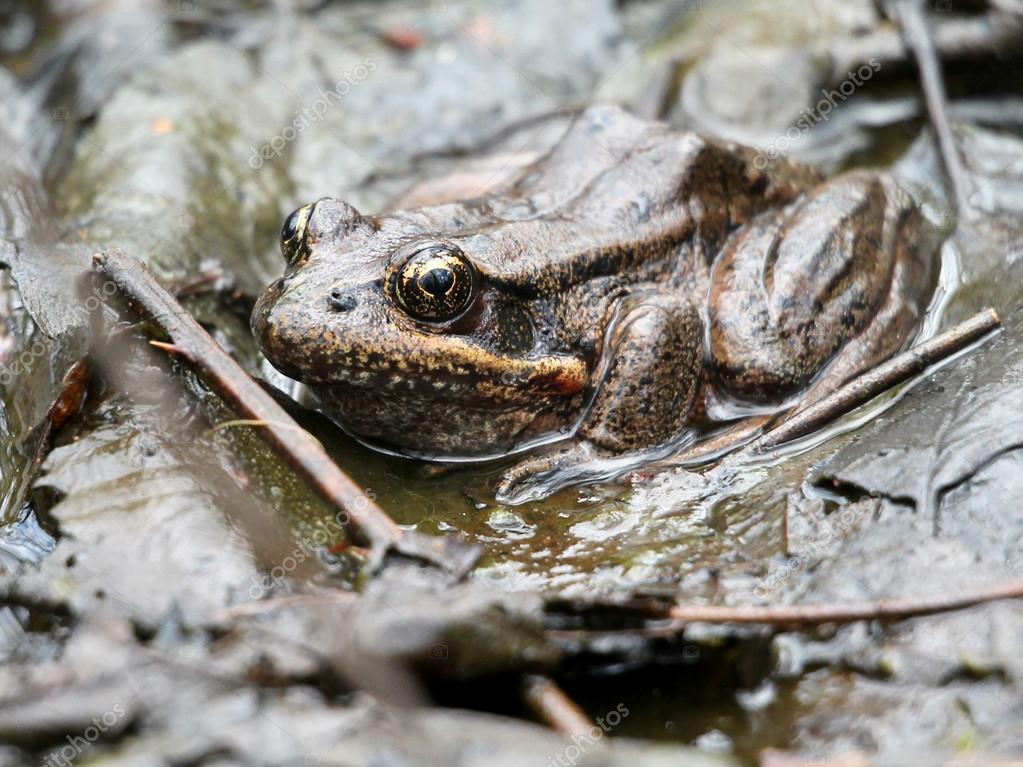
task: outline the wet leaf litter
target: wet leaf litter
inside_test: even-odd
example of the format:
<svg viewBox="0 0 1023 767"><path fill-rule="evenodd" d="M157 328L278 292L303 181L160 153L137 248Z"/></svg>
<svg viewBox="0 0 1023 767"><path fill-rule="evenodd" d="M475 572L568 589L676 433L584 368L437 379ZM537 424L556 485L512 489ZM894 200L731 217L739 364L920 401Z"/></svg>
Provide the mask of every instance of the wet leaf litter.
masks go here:
<svg viewBox="0 0 1023 767"><path fill-rule="evenodd" d="M8 649L5 739L28 761L63 745L56 731L87 729L90 719L67 714L56 729L46 711L110 713L96 746L132 757L203 761L226 748L239 763L312 753L371 761L383 739L412 761L450 763L485 738L492 758L513 754L550 760L574 743L512 719L528 717L519 675L532 671L534 691L551 678L594 719L624 703L630 712L611 734L664 738L666 721L688 721L670 737L684 745L587 747L581 762L755 763L768 745L808 757L854 751L889 759L902 748L940 749L926 726L906 727L907 710L925 707L959 739L987 751L1012 750L1006 722L1016 694L1011 603L895 625L878 609L847 629L766 635L779 660L765 660L762 627L670 625L671 606L840 605L900 598L921 606L936 595L915 572L944 572L968 594L1018 578L1013 551L1013 401L1018 300L1012 287L1018 234L1013 212L1016 142L988 116L957 125L957 141L976 186L952 241L963 273L941 320L945 331L992 306L1004 321L1003 333L868 408L888 408L867 423L785 458L707 477L690 465L616 486L569 491L549 502L510 509L473 506L461 491L488 478L458 471L428 481L343 441L315 416L295 411L333 457L397 524L424 533L458 533L484 546L484 559L466 582L397 561L372 578L361 554L340 548L336 511L302 486L246 426L208 429L236 417L184 366L149 345L153 328L95 303L70 319L88 332L97 313L137 349L93 379L82 412L59 432L32 492L20 491L11 527L53 554L5 570L4 599L19 628ZM63 53L64 81L112 51L70 45L92 25L111 24L115 40L139 39L139 29L160 29L138 50L139 75L84 79L65 116L31 140L47 160L37 174L69 224L57 233L73 278L48 281L22 270L12 314L72 356L46 354L25 373L53 371L34 412L48 413L80 348L61 340L59 310L82 301L77 279L96 249L117 245L144 260L166 285L185 281L212 256L250 296L276 269L272 231L293 203L345 182L369 210L464 154L494 152L479 119L494 103L451 91L461 66L509 80L500 121L513 151L537 131L515 121L550 109L549 98L585 100L601 82L620 101L640 100L647 89L639 71L675 67L660 105L684 120L715 57L686 43L692 25L751 46L758 5L737 17L673 17L667 3L590 7L492 9L469 2L452 17L359 6L300 11L287 18L308 46L284 45L276 19L201 8L165 19L152 10L89 13L72 20L25 11L36 24L55 24L55 39L14 57L28 111L59 99L32 70L42 55ZM256 176L246 170L251 149L281 129L321 71L351 71L368 54L391 76L368 80L280 161ZM538 29L511 43L486 31L514 22L516 13L547 14L553 27L578 26L562 80L533 86L488 54L484 42L530 75L530 46L552 44ZM261 373L238 310L217 291L197 290L185 305L251 373ZM875 141L892 143L877 115L905 128L899 142L908 147L920 123L898 94L885 106L881 92L868 121L844 124L862 144L833 143L829 162L843 162ZM899 60L898 35L865 4L853 4L854 13L819 19L840 40L885 41L886 63ZM454 65L413 96L395 90L443 42L455 46ZM376 50L347 31L368 25L382 32L410 27L423 36L417 46ZM933 151L917 143L907 163L926 186L938 187ZM382 143L359 118L393 107L401 114ZM938 49L951 60L990 61L993 43L959 51L944 37ZM456 116L427 138L413 128L437 104ZM479 699L471 682L511 673L505 695ZM658 695L675 702L665 710L642 684L641 670L663 669ZM784 542L781 508L795 531L805 515L818 533ZM266 716L280 723L302 746L258 734ZM711 700L687 698L685 679L713 679ZM170 393L139 399L136 382L177 381ZM21 239L22 263L43 267L59 248L30 251ZM826 532L834 551L812 568L781 566L810 560ZM223 735L227 702L242 701L231 740ZM431 754L394 730L425 733L439 745ZM60 648L61 687L45 684L54 647ZM403 696L449 708L394 709ZM779 44L799 53L805 22ZM952 95L951 113L983 113ZM862 508L861 522L843 528L839 515ZM211 56L225 65L199 89ZM843 727L843 716L863 717L859 736ZM950 690L982 717L958 714ZM259 510L248 524L229 512L250 506ZM587 681L616 668L599 694ZM819 135L843 126L840 108ZM217 101L221 101L253 119L238 122ZM343 139L364 154L333 152ZM732 755L706 750L724 738ZM690 73L680 63L688 57L704 62ZM209 163L187 162L195 145Z"/></svg>

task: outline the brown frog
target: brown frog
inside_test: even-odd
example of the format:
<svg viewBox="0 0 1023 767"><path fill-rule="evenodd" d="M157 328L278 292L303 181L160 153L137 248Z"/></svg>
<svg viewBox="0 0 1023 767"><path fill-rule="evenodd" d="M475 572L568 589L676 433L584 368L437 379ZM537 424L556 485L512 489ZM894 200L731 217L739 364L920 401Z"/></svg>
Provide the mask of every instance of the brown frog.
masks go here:
<svg viewBox="0 0 1023 767"><path fill-rule="evenodd" d="M541 495L569 482L607 477L674 450L710 424L722 401L766 408L809 401L897 350L913 332L933 289L935 254L941 238L906 194L885 172L854 171L825 182L814 169L784 160L768 161L752 149L641 120L615 108L595 107L583 112L552 151L510 181L475 198L366 217L345 203L327 198L296 210L285 222L281 241L288 268L259 299L251 324L266 357L281 372L308 385L325 411L348 432L381 449L437 460L482 460L530 449L537 451L505 474L497 497L513 501Z"/></svg>

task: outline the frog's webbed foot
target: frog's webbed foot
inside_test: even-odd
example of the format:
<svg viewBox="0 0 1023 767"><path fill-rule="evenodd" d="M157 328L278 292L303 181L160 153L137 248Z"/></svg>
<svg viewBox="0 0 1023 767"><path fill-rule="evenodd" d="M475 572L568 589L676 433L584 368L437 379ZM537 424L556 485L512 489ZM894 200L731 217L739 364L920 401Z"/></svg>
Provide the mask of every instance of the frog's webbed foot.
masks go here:
<svg viewBox="0 0 1023 767"><path fill-rule="evenodd" d="M684 298L652 290L626 297L618 307L604 354L606 362L594 400L571 441L554 444L545 451L516 465L504 475L497 490L498 500L515 504L544 497L568 485L604 481L677 450L688 433L686 426L699 381L702 356L702 325L695 309Z"/></svg>
<svg viewBox="0 0 1023 767"><path fill-rule="evenodd" d="M650 449L616 453L602 448L586 440L575 440L557 445L546 451L519 462L504 473L497 484L495 495L499 502L513 505L545 498L566 487L610 481L630 471L665 458L683 448L692 440L693 432L685 431L677 439Z"/></svg>
<svg viewBox="0 0 1023 767"><path fill-rule="evenodd" d="M495 489L496 498L500 503L517 504L544 498L571 484L578 483L585 472L579 469L598 460L598 452L590 442L574 441L566 443L560 443L538 454L525 459L510 468L503 473Z"/></svg>

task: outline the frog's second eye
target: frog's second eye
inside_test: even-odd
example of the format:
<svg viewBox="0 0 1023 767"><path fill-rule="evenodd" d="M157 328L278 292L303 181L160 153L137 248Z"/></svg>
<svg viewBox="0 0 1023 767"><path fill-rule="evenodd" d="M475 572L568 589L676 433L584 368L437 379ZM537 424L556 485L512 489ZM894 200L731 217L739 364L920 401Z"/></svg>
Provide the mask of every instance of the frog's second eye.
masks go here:
<svg viewBox="0 0 1023 767"><path fill-rule="evenodd" d="M281 251L288 265L294 265L299 261L304 249L304 243L308 221L314 205L305 205L292 212L285 221L281 233Z"/></svg>
<svg viewBox="0 0 1023 767"><path fill-rule="evenodd" d="M442 322L455 318L469 306L475 295L476 276L473 266L460 251L450 245L435 245L418 251L408 258L397 273L394 289L399 303L411 316L425 321Z"/></svg>

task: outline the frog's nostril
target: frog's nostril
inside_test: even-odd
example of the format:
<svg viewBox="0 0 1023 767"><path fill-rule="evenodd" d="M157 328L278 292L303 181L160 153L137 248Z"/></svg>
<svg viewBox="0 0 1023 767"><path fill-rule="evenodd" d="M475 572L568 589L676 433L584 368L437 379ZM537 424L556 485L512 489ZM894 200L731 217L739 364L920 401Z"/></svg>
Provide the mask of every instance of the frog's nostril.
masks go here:
<svg viewBox="0 0 1023 767"><path fill-rule="evenodd" d="M356 304L356 299L351 295L338 288L333 288L330 293L330 305L336 311L347 312L355 308Z"/></svg>

